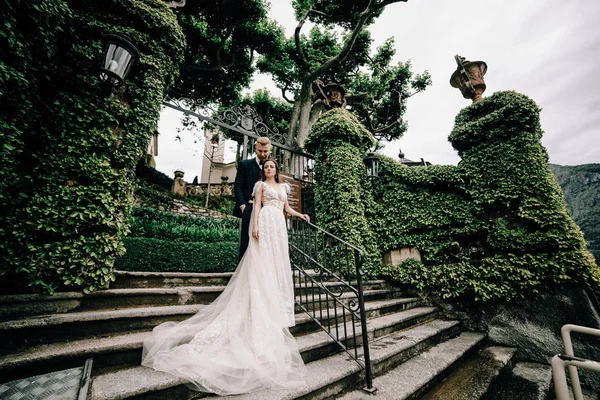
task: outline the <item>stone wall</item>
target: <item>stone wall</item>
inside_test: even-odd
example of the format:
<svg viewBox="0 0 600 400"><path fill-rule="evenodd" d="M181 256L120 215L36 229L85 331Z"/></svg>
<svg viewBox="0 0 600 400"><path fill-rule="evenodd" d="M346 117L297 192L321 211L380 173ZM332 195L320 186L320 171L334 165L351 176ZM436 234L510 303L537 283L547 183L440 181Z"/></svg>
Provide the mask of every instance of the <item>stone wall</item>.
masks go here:
<svg viewBox="0 0 600 400"><path fill-rule="evenodd" d="M193 216L202 218L225 219L237 219L236 217L213 210L208 209L187 203L183 200L173 199L168 196L156 196L151 199L145 198L143 199L136 195L134 202L134 207L139 207L143 206L155 208L164 211L172 212L177 214Z"/></svg>

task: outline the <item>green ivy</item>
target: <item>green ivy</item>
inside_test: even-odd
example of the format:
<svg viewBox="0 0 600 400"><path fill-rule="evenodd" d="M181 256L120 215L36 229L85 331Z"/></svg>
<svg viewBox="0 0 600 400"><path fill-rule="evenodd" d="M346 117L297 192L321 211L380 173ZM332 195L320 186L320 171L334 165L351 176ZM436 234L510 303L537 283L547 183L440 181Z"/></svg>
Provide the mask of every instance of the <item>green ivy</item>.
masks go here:
<svg viewBox="0 0 600 400"><path fill-rule="evenodd" d="M325 113L316 121L306 142L307 150L315 153L315 179L318 183L315 188L315 199L316 219L323 228L351 244L365 251L365 264L367 271L379 265L379 256L375 240L368 225L366 213L372 202L370 184L367 180L365 167L363 161L366 152L374 141L373 137L358 121L352 114L342 109L335 109Z"/></svg>
<svg viewBox="0 0 600 400"><path fill-rule="evenodd" d="M562 194L548 167L548 156L540 141L542 135L538 106L526 96L513 92L499 92L462 110L456 117L455 126L449 138L463 160L457 166L408 167L382 155L379 176L372 188L361 178L361 155L365 152L366 136L342 111L326 112L316 123L307 141L316 157L316 203L319 222L337 235L364 248L375 242L378 250L366 252L380 257L387 251L404 248L418 248L422 261L409 259L398 265L381 267L380 273L401 283L415 285L418 289L432 291L446 298L464 298L479 301L509 301L526 297L546 288L572 282L586 286L598 292L600 288L600 272L592 256L586 249L581 231L569 216ZM342 128L349 133L344 138Z"/></svg>
<svg viewBox="0 0 600 400"><path fill-rule="evenodd" d="M2 3L0 11L5 21L0 27L0 46L3 50L0 65L0 139L3 143L0 156L0 208L4 222L0 231L0 276L15 282L24 282L34 290L51 293L64 286L78 288L87 293L102 287L114 277L114 259L125 252L122 240L128 229L133 189L133 171L155 129L164 92L174 82L185 44L183 35L172 12L161 1L141 0L68 2L64 0L17 0ZM96 75L102 52L101 35L115 32L128 33L142 54L128 77L125 88L111 98Z"/></svg>

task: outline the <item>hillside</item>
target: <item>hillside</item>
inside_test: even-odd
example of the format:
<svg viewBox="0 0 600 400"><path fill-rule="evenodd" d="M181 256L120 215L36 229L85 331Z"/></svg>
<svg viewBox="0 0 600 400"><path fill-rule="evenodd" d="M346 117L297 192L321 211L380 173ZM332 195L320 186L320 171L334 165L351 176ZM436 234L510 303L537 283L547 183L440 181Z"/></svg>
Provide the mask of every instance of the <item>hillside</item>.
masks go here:
<svg viewBox="0 0 600 400"><path fill-rule="evenodd" d="M588 248L595 258L597 262L600 262L600 164L587 164L575 166L563 166L550 164L550 168L563 191L568 208L575 222L577 223L584 233Z"/></svg>

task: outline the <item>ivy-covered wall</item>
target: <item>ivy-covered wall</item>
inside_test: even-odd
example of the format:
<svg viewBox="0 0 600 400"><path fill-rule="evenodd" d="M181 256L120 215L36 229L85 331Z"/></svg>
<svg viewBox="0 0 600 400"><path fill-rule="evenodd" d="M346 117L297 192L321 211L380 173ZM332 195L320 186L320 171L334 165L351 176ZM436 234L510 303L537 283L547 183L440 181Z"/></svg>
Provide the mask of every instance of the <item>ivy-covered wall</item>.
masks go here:
<svg viewBox="0 0 600 400"><path fill-rule="evenodd" d="M155 129L164 92L174 81L186 42L174 15L160 0L30 0L0 2L0 13L3 17L0 32L0 184L0 278L14 289L18 286L51 292L64 285L75 287L87 292L97 289L113 278L113 263L116 256L123 254L122 236L127 233L133 188L134 169ZM126 86L111 98L96 75L102 53L102 36L107 33L128 33L142 54L126 80Z"/></svg>
<svg viewBox="0 0 600 400"><path fill-rule="evenodd" d="M600 273L585 245L581 232L569 215L560 189L549 171L547 154L540 142L542 132L539 121L539 108L530 98L514 92L500 92L462 110L456 117L455 126L449 138L463 160L457 166L408 167L382 156L379 177L373 187L364 184L352 190L363 193L361 198L366 200L354 213L364 212L370 232L344 228L347 240L360 244L359 235L374 236L380 255L390 250L412 247L419 249L423 261L408 260L398 266L385 266L382 272L393 279L435 292L446 298L466 297L481 301L523 298L542 289L568 282L583 284L597 291L600 286ZM317 209L322 209L330 218L339 219L345 215L346 205L335 193L340 188L329 184L330 180L344 181L349 169L347 161L327 170L327 181L317 180ZM325 141L328 147L316 147L315 153L340 154L337 158L365 156L364 150L348 141ZM324 201L337 211L338 216L318 203ZM319 122L332 124L320 119L315 126L319 129ZM372 192L371 201L364 192ZM317 166L323 161L317 156Z"/></svg>
<svg viewBox="0 0 600 400"><path fill-rule="evenodd" d="M380 264L378 250L366 217L367 210L372 207L372 197L363 162L364 155L374 142L372 135L358 121L354 115L344 109L333 109L323 114L315 123L305 144L307 151L315 154L315 179L318 183L315 187L315 206L316 218L320 226L349 243L365 251L365 262L368 269Z"/></svg>

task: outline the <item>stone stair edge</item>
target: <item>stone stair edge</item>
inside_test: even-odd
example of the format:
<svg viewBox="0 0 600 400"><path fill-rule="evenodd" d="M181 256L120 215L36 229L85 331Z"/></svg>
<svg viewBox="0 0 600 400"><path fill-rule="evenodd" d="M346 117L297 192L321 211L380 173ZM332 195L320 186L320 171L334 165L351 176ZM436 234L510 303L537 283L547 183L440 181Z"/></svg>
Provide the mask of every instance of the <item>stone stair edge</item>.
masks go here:
<svg viewBox="0 0 600 400"><path fill-rule="evenodd" d="M458 362L480 346L484 342L487 335L483 333L469 332L463 332L455 337L441 342L420 353L391 369L381 374L374 379L374 386L378 388L377 395L378 400L401 400L419 398L423 395L423 391L429 383L433 386L447 375L448 371L456 367ZM338 397L339 400L363 400L364 393L356 390ZM406 382L401 386L396 385L398 381ZM377 350L372 350L376 358L378 357ZM434 358L437 362L432 364Z"/></svg>
<svg viewBox="0 0 600 400"><path fill-rule="evenodd" d="M42 362L50 364L58 360L93 357L104 354L116 353L129 350L136 351L141 349L144 338L150 335L150 331L132 333L126 333L103 338L93 338L79 339L69 342L65 349L65 343L54 343L35 346L28 351L23 351L19 353L4 355L0 363L0 371L12 368L22 368ZM395 318L389 318L368 325L367 331L371 341L377 336L379 332L383 332L404 322L424 316L431 312L431 308L422 306L422 310L417 311L407 310L395 313ZM301 352L309 354L313 351L326 348L334 342L325 331L317 330L310 333L298 336L297 339ZM360 325L356 330L358 347L362 346ZM344 323L339 323L332 326L337 326L341 333ZM372 318L372 322L384 318L384 317ZM399 328L400 331L412 329L408 328Z"/></svg>
<svg viewBox="0 0 600 400"><path fill-rule="evenodd" d="M238 400L275 400L305 398L313 392L333 383L332 379L339 380L356 373L362 373L362 369L357 363L350 359L346 353L339 353L307 363L310 376L306 378L310 386L298 389L285 391L274 390L240 395L231 398ZM130 397L145 393L150 387L136 388L131 385L124 390L108 384L106 381L112 378L109 374L96 376L92 384L92 400L105 400ZM142 373L148 375L156 374L158 372L149 369L143 370L144 367L133 367L128 369L112 372L115 377L112 381L116 383L126 381L125 377L117 377L117 375L135 374ZM422 341L431 338L428 336L419 340L405 338L401 344L397 344L393 349L388 348L388 356L392 357L393 350L404 351L411 346L415 346ZM453 321L443 321L440 328L444 330L451 329L460 323ZM181 380L176 377L172 377L166 374L161 375L170 381L171 387L181 384ZM410 337L410 330L422 330L424 325L431 325L434 321L404 330ZM101 392L94 392L95 387L108 388L108 392L103 397ZM164 381L155 385L160 390L165 388ZM119 397L115 397L115 392L119 391ZM439 334L438 330L431 335ZM325 332L317 332L323 335Z"/></svg>
<svg viewBox="0 0 600 400"><path fill-rule="evenodd" d="M116 270L114 273L115 276L134 277L145 277L168 278L227 278L232 276L234 272L214 272L210 273L190 272L162 272L132 271Z"/></svg>
<svg viewBox="0 0 600 400"><path fill-rule="evenodd" d="M209 286L186 286L151 288L129 288L107 289L86 294L79 292L58 292L53 295L33 294L0 295L0 304L28 303L34 301L55 301L76 300L97 298L128 295L146 295L173 294L189 292L194 293L211 293L222 292L226 287L219 285ZM341 283L333 282L324 282L324 287L342 285ZM373 285L383 283L379 281L366 281L362 285ZM373 289L381 291L394 292L396 289ZM364 290L365 294L372 292L374 290ZM303 288L296 284L294 285L298 289Z"/></svg>

